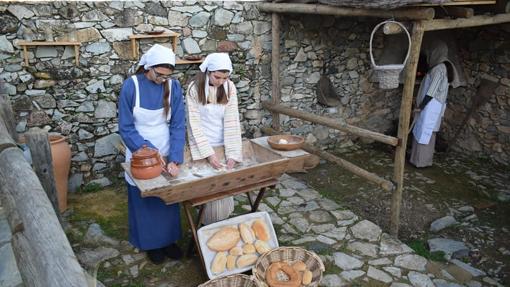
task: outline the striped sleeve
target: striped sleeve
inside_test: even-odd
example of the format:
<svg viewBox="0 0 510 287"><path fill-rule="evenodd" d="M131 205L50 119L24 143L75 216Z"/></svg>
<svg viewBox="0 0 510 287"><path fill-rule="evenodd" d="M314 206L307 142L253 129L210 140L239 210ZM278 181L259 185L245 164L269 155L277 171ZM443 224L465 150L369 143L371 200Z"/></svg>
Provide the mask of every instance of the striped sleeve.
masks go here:
<svg viewBox="0 0 510 287"><path fill-rule="evenodd" d="M439 92L439 88L442 81L446 76L446 68L443 63L443 65L439 67L436 69L432 69L431 74L431 82L426 94L427 95L433 98L438 98L435 94Z"/></svg>
<svg viewBox="0 0 510 287"><path fill-rule="evenodd" d="M227 159L232 159L238 162L242 162L242 146L241 131L239 115L238 104L237 91L235 86L232 81L229 81L229 100L225 109L224 124L224 138L225 154Z"/></svg>
<svg viewBox="0 0 510 287"><path fill-rule="evenodd" d="M203 132L201 124L201 120L200 113L198 107L198 98L196 86L192 83L190 83L186 95L186 105L188 117L188 126L187 131L190 150L193 160L197 160L207 158L215 153L213 149L210 145L207 138Z"/></svg>

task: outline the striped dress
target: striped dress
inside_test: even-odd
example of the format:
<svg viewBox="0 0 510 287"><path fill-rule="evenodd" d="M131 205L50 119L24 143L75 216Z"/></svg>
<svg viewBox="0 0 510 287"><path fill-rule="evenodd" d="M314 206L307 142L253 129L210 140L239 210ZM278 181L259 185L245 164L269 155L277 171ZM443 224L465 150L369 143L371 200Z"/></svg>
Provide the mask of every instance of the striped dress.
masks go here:
<svg viewBox="0 0 510 287"><path fill-rule="evenodd" d="M201 103L198 100L197 86L190 82L186 95L186 104L188 115L188 127L187 131L188 137L188 142L193 160L197 160L204 159L214 154L213 146L210 143L203 130L201 121L200 108ZM241 130L239 117L237 91L233 82L228 80L229 90L228 101L226 104L223 117L223 141L226 159L232 159L238 162L242 162L242 147ZM234 202L232 197L222 199L205 204L203 224L208 224L228 218L234 208ZM209 86L208 104L217 104L216 98L217 88L213 86Z"/></svg>

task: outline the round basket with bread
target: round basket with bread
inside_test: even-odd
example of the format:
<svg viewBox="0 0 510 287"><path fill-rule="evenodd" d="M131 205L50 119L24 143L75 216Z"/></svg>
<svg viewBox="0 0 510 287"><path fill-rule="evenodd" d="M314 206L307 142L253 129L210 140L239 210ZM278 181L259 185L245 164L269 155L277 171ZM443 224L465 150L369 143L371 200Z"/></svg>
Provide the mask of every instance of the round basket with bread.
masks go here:
<svg viewBox="0 0 510 287"><path fill-rule="evenodd" d="M252 277L247 275L241 274L231 275L217 278L208 281L198 286L199 287L258 287L256 280Z"/></svg>
<svg viewBox="0 0 510 287"><path fill-rule="evenodd" d="M252 270L253 275L256 279L261 287L317 287L322 279L322 275L325 270L324 264L318 255L313 252L307 250L299 247L281 247L272 250L260 256Z"/></svg>

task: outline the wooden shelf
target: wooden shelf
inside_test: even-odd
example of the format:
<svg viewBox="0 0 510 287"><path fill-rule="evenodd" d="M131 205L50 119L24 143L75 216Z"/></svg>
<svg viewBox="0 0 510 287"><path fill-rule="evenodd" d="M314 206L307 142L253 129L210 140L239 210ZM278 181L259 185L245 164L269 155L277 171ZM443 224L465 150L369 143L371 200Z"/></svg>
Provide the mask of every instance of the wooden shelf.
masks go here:
<svg viewBox="0 0 510 287"><path fill-rule="evenodd" d="M196 60L192 60L180 59L176 58L176 65L183 64L199 64L203 62L204 60L205 59Z"/></svg>
<svg viewBox="0 0 510 287"><path fill-rule="evenodd" d="M82 44L80 42L68 41L21 41L17 43L23 47L24 58L25 62L25 66L29 66L28 59L28 54L27 47L30 46L74 46L75 54L75 62L76 66L79 66L79 48Z"/></svg>
<svg viewBox="0 0 510 287"><path fill-rule="evenodd" d="M413 6L444 6L463 5L492 5L496 4L496 0L489 0L483 1L485 0L482 0L478 1L453 1L439 4L427 3L412 5Z"/></svg>
<svg viewBox="0 0 510 287"><path fill-rule="evenodd" d="M180 35L180 34L172 31L168 31L160 34L138 34L130 35L129 38L131 40L132 54L134 60L137 60L139 55L139 49L137 46L137 40L140 39L163 38L168 38L172 40L172 45L174 53L176 51L177 43L177 39Z"/></svg>

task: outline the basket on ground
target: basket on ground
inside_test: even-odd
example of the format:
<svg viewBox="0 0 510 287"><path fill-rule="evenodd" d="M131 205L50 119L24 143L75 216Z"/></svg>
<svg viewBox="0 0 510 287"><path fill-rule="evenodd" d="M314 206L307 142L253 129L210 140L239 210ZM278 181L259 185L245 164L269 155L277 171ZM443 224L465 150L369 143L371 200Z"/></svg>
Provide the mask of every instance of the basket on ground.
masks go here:
<svg viewBox="0 0 510 287"><path fill-rule="evenodd" d="M307 250L299 247L281 247L272 250L260 256L252 270L253 275L261 287L268 287L266 280L266 271L272 263L283 261L292 264L298 261L302 261L306 264L306 268L312 272L312 280L310 284L306 285L306 287L317 287L322 279L323 273L325 269L324 265L320 257L313 252Z"/></svg>
<svg viewBox="0 0 510 287"><path fill-rule="evenodd" d="M405 26L398 22L389 20L388 21L384 21L378 24L373 30L370 37L369 51L371 62L375 78L378 80L380 89L393 89L399 87L399 77L401 72L404 68L409 57L411 48L411 39L410 35ZM398 64L376 65L373 55L373 50L372 45L375 32L383 25L388 23L392 23L400 26L407 36L408 40L408 50L404 60L402 64Z"/></svg>
<svg viewBox="0 0 510 287"><path fill-rule="evenodd" d="M256 280L253 277L242 274L234 274L236 275L231 275L218 278L210 280L198 286L199 287L258 287Z"/></svg>

